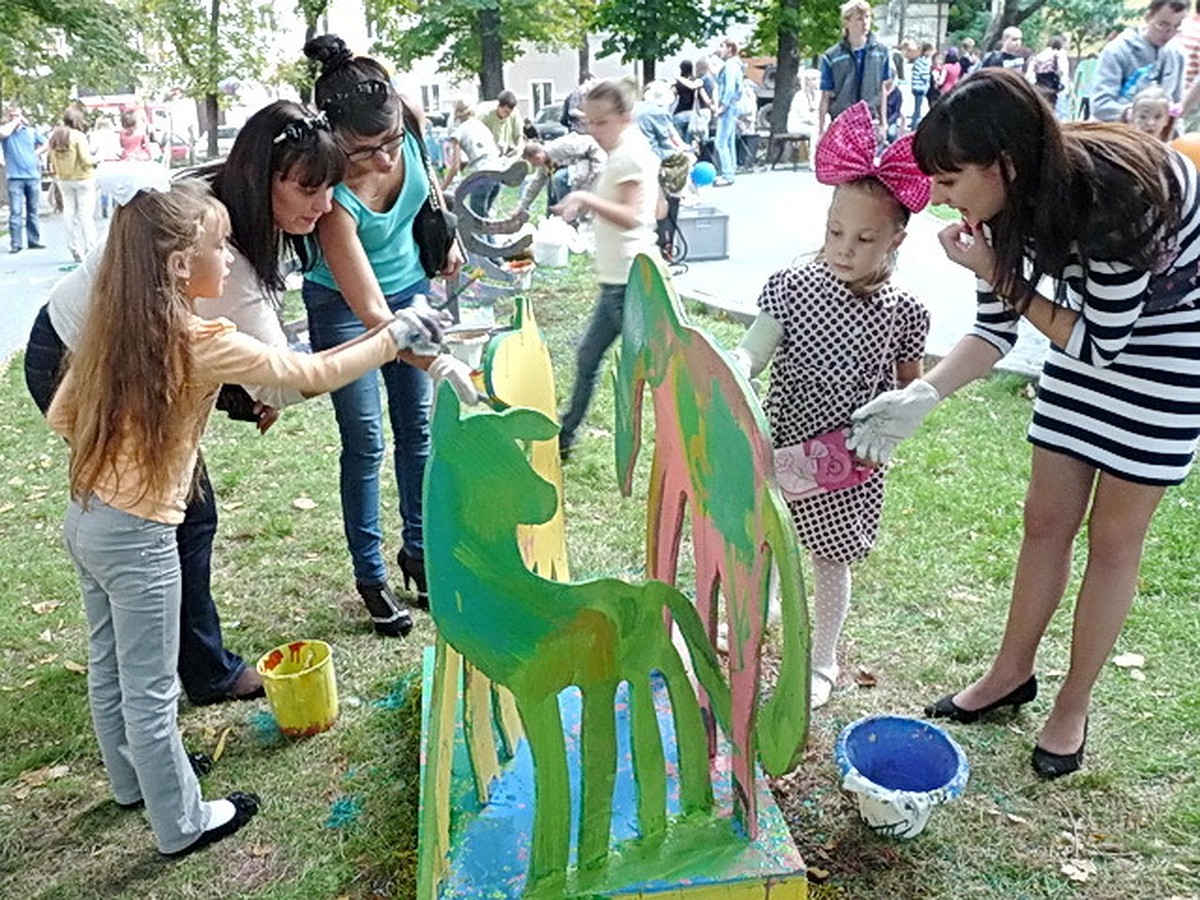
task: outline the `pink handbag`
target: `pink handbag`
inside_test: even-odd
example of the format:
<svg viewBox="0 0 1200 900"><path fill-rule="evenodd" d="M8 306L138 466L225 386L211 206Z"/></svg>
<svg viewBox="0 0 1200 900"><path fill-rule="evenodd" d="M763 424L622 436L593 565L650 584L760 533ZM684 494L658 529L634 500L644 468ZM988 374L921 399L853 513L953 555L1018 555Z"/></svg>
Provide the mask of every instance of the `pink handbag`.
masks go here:
<svg viewBox="0 0 1200 900"><path fill-rule="evenodd" d="M840 490L863 483L873 474L876 468L858 464L846 445L846 429L831 431L794 445L776 449L774 456L777 480L786 500L796 500L831 491Z"/></svg>

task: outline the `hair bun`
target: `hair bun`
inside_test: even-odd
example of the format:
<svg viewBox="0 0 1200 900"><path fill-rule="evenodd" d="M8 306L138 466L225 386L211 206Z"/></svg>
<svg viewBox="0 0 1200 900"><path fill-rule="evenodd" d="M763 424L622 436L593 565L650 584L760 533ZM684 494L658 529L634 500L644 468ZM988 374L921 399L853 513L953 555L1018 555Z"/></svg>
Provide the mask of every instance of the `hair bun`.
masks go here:
<svg viewBox="0 0 1200 900"><path fill-rule="evenodd" d="M307 42L303 49L304 54L309 58L320 63L322 68L322 74L335 71L343 66L351 60L353 55L343 40L335 34L326 34L315 37Z"/></svg>

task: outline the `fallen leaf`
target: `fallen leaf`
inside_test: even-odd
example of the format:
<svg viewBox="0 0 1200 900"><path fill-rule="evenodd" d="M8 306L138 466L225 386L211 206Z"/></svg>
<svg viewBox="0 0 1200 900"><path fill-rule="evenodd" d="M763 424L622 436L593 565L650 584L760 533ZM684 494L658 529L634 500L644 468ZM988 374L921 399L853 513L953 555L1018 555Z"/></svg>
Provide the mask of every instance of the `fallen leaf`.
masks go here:
<svg viewBox="0 0 1200 900"><path fill-rule="evenodd" d="M1086 882L1091 876L1095 875L1097 870L1095 865L1092 861L1084 859L1075 859L1073 860L1068 860L1062 863L1060 870L1068 879L1078 883Z"/></svg>
<svg viewBox="0 0 1200 900"><path fill-rule="evenodd" d="M36 683L36 679L30 678L17 685L6 685L0 686L0 691L9 692L13 692L26 689L32 686Z"/></svg>
<svg viewBox="0 0 1200 900"><path fill-rule="evenodd" d="M70 771L69 766L65 764L26 771L18 777L18 782L29 787L37 787L59 778L66 776Z"/></svg>
<svg viewBox="0 0 1200 900"><path fill-rule="evenodd" d="M1143 670L1139 668L1134 668L1129 670L1129 675L1132 680L1139 681L1145 681L1146 676Z"/></svg>
<svg viewBox="0 0 1200 900"><path fill-rule="evenodd" d="M871 688L876 687L878 683L876 675L863 667L859 666L855 674L855 681L856 685L866 688Z"/></svg>
<svg viewBox="0 0 1200 900"><path fill-rule="evenodd" d="M1142 654L1134 653L1123 653L1113 659L1113 664L1122 668L1143 668L1145 664L1145 658Z"/></svg>
<svg viewBox="0 0 1200 900"><path fill-rule="evenodd" d="M810 866L807 870L807 879L812 882L817 883L822 883L826 881L830 878L831 872L825 869Z"/></svg>
<svg viewBox="0 0 1200 900"><path fill-rule="evenodd" d="M60 601L44 601L32 605L32 610L39 615L44 615L54 611L64 604Z"/></svg>
<svg viewBox="0 0 1200 900"><path fill-rule="evenodd" d="M87 674L87 666L73 661L69 659L64 661L63 667L69 671L78 674Z"/></svg>
<svg viewBox="0 0 1200 900"><path fill-rule="evenodd" d="M232 731L232 727L226 727L221 733L213 752L212 757L214 763L218 762L221 758L224 752L227 738Z"/></svg>
<svg viewBox="0 0 1200 900"><path fill-rule="evenodd" d="M1011 813L1006 813L1006 818L1010 821L1019 824L1026 824L1028 820L1018 815Z"/></svg>
<svg viewBox="0 0 1200 900"><path fill-rule="evenodd" d="M244 506L244 502L240 501L230 501L221 505L222 511L233 511Z"/></svg>
<svg viewBox="0 0 1200 900"><path fill-rule="evenodd" d="M292 504L295 508L303 510L309 510L314 509L317 505L316 501L315 501L310 498L301 496L292 501Z"/></svg>
<svg viewBox="0 0 1200 900"><path fill-rule="evenodd" d="M53 633L49 628L38 634L39 639L44 642L49 643L53 643Z"/></svg>

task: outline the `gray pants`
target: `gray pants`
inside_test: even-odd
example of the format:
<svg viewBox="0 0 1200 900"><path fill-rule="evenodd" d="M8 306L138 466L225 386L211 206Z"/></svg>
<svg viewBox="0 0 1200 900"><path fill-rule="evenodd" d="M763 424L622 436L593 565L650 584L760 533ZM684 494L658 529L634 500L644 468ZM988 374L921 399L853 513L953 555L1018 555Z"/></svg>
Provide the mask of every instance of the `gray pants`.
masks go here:
<svg viewBox="0 0 1200 900"><path fill-rule="evenodd" d="M79 573L89 630L88 691L94 729L116 801L126 804L142 799L160 851L168 854L185 848L196 840L209 822L210 806L202 801L199 784L192 770L177 727L177 704L181 691L176 675L180 628L180 571L174 526L147 520L113 508L92 497L86 510L72 500L67 513L63 539Z"/></svg>

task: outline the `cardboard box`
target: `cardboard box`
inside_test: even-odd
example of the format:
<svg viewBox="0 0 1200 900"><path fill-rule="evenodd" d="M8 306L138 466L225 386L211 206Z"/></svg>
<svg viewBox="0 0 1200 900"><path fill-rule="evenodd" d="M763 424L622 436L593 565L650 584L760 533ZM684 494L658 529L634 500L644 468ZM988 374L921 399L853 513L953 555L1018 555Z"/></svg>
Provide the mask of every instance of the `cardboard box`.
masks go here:
<svg viewBox="0 0 1200 900"><path fill-rule="evenodd" d="M678 213L677 224L681 236L686 245L685 252L679 261L697 261L723 259L728 258L728 215L711 206L700 206L681 207Z"/></svg>

